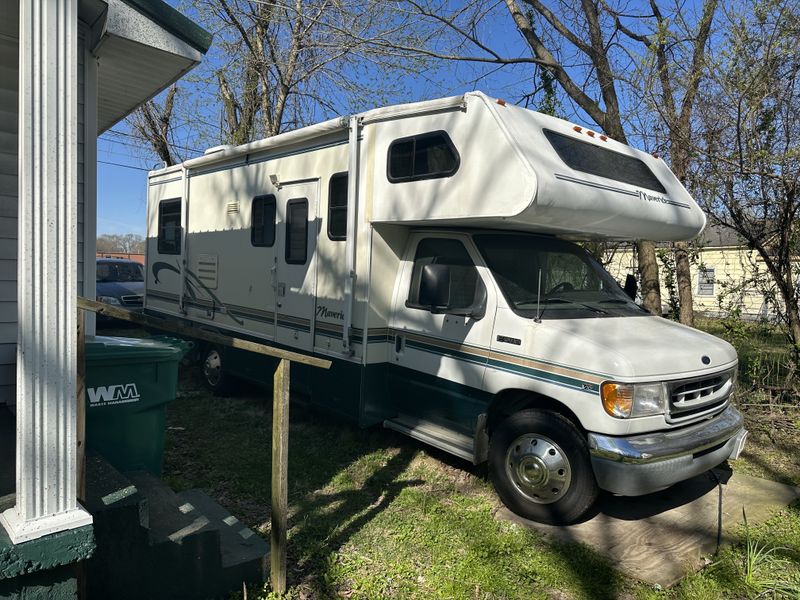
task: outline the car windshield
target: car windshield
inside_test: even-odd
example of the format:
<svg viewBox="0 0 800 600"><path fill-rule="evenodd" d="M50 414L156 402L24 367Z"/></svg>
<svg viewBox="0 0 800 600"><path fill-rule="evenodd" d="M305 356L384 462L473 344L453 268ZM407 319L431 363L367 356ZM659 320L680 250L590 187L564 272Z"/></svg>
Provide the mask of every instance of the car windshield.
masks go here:
<svg viewBox="0 0 800 600"><path fill-rule="evenodd" d="M115 263L97 263L96 270L96 282L140 282L144 281L143 272L141 265L134 263Z"/></svg>
<svg viewBox="0 0 800 600"><path fill-rule="evenodd" d="M523 234L481 234L473 236L477 245L509 304L521 317L534 318L538 309L541 319L590 318L625 316L643 316L649 314L631 300L606 270L587 252L575 244L556 239Z"/></svg>

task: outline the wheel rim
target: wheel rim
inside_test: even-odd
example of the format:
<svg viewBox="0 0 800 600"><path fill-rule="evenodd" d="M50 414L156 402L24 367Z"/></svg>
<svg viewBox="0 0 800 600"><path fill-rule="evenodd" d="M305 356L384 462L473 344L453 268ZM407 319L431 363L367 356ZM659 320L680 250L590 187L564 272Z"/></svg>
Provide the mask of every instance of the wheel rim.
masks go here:
<svg viewBox="0 0 800 600"><path fill-rule="evenodd" d="M531 501L540 504L550 504L562 498L569 489L571 482L571 471L568 459L560 446L546 436L531 433L519 437L508 447L505 464L506 472L517 491Z"/></svg>
<svg viewBox="0 0 800 600"><path fill-rule="evenodd" d="M204 366L204 373L207 381L212 387L217 385L220 383L222 375L222 362L221 357L216 350L212 350L207 354Z"/></svg>

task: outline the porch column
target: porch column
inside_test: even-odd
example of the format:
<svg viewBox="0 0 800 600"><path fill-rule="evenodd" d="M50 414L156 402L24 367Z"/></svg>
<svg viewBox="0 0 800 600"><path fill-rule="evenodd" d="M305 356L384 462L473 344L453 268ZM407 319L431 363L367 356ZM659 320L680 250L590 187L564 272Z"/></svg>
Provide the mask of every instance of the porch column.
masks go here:
<svg viewBox="0 0 800 600"><path fill-rule="evenodd" d="M91 523L91 516L76 503L76 387L77 117L77 0L20 0L19 61L19 186L17 408L16 505L0 515L0 520L15 544Z"/></svg>

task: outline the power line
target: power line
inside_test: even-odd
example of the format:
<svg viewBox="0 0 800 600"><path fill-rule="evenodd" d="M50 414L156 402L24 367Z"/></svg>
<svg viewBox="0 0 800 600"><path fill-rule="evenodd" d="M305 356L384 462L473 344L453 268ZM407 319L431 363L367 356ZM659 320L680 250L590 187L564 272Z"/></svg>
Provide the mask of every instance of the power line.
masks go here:
<svg viewBox="0 0 800 600"><path fill-rule="evenodd" d="M98 158L97 162L100 163L110 165L127 168L135 170L144 171L149 173L150 169L119 163L109 161L99 160Z"/></svg>
<svg viewBox="0 0 800 600"><path fill-rule="evenodd" d="M107 133L112 133L118 135L139 140L141 139L133 134L113 129L109 129ZM178 149L199 154L203 154L203 151L188 147L179 145L174 143L170 143L171 146ZM120 143L126 144L134 146L139 146L128 142L117 141Z"/></svg>

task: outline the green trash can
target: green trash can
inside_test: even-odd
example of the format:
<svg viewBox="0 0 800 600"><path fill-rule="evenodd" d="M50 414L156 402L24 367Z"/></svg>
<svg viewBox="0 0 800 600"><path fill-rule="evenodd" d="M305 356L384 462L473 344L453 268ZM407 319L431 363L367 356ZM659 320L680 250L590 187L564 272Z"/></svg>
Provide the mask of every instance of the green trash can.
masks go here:
<svg viewBox="0 0 800 600"><path fill-rule="evenodd" d="M146 339L99 336L86 339L86 450L97 452L120 471L145 470L160 476L162 466L166 425L164 407L176 397L179 362L189 347L189 343L178 339L162 337Z"/></svg>

